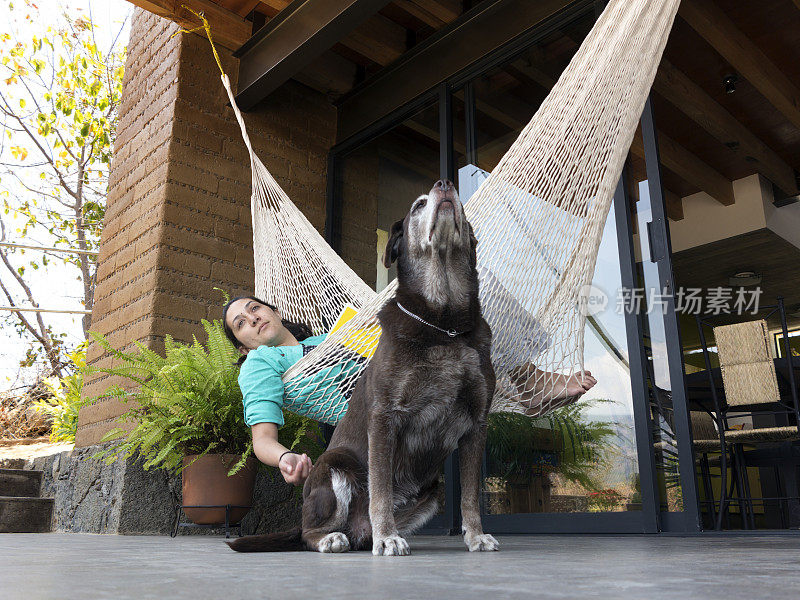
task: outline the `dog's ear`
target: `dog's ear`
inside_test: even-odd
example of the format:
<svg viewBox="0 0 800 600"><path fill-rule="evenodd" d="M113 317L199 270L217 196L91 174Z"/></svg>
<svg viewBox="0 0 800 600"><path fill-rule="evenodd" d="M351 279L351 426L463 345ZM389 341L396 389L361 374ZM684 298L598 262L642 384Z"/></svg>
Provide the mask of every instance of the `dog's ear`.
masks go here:
<svg viewBox="0 0 800 600"><path fill-rule="evenodd" d="M470 264L474 269L477 265L477 257L476 248L478 241L474 233L473 227L467 222L470 241Z"/></svg>
<svg viewBox="0 0 800 600"><path fill-rule="evenodd" d="M392 225L389 238L385 250L383 258L383 263L386 268L389 268L393 262L397 259L400 253L401 244L403 236L404 220L399 220Z"/></svg>

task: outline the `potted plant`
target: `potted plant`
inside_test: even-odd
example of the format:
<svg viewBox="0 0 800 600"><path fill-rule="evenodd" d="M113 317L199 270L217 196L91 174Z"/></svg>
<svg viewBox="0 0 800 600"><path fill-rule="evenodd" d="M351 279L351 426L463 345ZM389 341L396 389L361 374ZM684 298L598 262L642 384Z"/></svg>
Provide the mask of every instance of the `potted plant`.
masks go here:
<svg viewBox="0 0 800 600"><path fill-rule="evenodd" d="M556 410L545 416L533 418L513 413L494 413L489 415L487 439L488 476L503 479L508 503L497 502L498 506L506 503L511 513L528 512L548 512L550 504L550 485L546 473L558 473L567 480L580 484L584 489L597 491L598 487L590 473L604 460L603 453L613 432L610 423L585 418L584 412L600 400L585 400Z"/></svg>
<svg viewBox="0 0 800 600"><path fill-rule="evenodd" d="M143 469L162 468L182 476L183 505L250 506L258 462L253 453L251 433L244 421L241 392L238 385L237 353L225 337L221 321L202 320L208 340L205 346L194 337L192 344L181 344L166 336L164 357L137 342L137 350L129 353L118 351L103 336L93 333L92 338L117 360L117 367L88 367L89 372L100 372L125 378L131 382L131 390L116 385L109 388L102 397L118 398L131 407L116 420L123 425L107 433L101 441L117 440L116 444L94 455L108 462L138 453L144 460ZM290 449L300 447L314 457L321 453L320 434L315 421L287 413L285 426L279 430L279 440ZM220 523L225 521L225 508L207 509L184 509L187 518L198 524ZM240 521L248 509L237 509L229 516L232 523Z"/></svg>

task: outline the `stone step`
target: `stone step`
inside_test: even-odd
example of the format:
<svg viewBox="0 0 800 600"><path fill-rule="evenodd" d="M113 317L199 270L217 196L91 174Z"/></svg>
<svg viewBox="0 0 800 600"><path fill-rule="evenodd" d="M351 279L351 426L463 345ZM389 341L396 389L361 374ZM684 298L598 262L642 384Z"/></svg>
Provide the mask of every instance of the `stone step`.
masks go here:
<svg viewBox="0 0 800 600"><path fill-rule="evenodd" d="M26 497L16 497L0 496L0 533L38 533L51 531L51 523L54 499L50 498Z"/></svg>
<svg viewBox="0 0 800 600"><path fill-rule="evenodd" d="M42 477L42 471L38 471L18 469L0 469L0 496L9 497L39 497L40 493Z"/></svg>
<svg viewBox="0 0 800 600"><path fill-rule="evenodd" d="M23 458L0 458L0 468L5 469L24 469L27 461Z"/></svg>

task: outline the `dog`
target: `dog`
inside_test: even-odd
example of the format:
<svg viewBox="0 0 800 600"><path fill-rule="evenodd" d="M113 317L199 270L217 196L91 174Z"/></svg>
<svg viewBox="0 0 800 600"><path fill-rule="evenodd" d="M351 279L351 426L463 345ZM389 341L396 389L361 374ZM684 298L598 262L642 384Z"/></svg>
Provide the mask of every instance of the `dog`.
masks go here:
<svg viewBox="0 0 800 600"><path fill-rule="evenodd" d="M345 415L338 425L327 448L312 469L303 489L302 530L240 538L228 543L236 551L312 550L326 553L371 549L374 555L407 555L411 553L405 537L425 524L437 511L441 468L446 458L457 448L462 492L461 506L464 540L469 551L492 551L500 548L493 536L483 533L479 507L481 467L486 438L488 410L495 386L495 375L490 359L491 330L481 315L476 267L476 240L452 182L440 179L427 194L417 198L404 219L393 224L383 259L386 268L397 261L398 290L377 315L383 332L373 358L355 388Z"/></svg>

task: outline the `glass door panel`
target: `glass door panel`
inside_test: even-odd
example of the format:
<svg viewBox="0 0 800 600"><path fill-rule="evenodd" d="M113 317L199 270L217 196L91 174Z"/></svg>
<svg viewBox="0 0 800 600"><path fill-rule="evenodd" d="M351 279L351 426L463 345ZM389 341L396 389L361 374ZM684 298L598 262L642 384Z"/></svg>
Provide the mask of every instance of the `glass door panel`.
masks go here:
<svg viewBox="0 0 800 600"><path fill-rule="evenodd" d="M549 513L641 511L638 464L634 431L631 378L625 318L610 299L621 286L615 215L612 208L606 223L593 281L598 307L588 318L584 350L585 366L599 382L577 402L542 417L533 418L523 415L503 413L490 415L486 470L484 482L484 505L487 514Z"/></svg>
<svg viewBox="0 0 800 600"><path fill-rule="evenodd" d="M628 343L629 318L615 306L615 297L621 286L619 235L628 236L628 230L617 232L617 217L612 209L605 225L593 282L599 304L588 315L584 346L585 366L599 382L577 402L539 418L505 412L490 415L484 477L483 508L487 516L533 515L537 513L554 513L594 515L631 512L641 516L642 507L636 437L634 427L632 382L641 375L631 373ZM457 185L465 203L500 160L543 101L594 22L594 13L588 12L564 26L545 35L520 54L480 75L453 93L455 166L458 174ZM634 516L628 522L641 522L640 516ZM564 521L564 531L573 527Z"/></svg>

